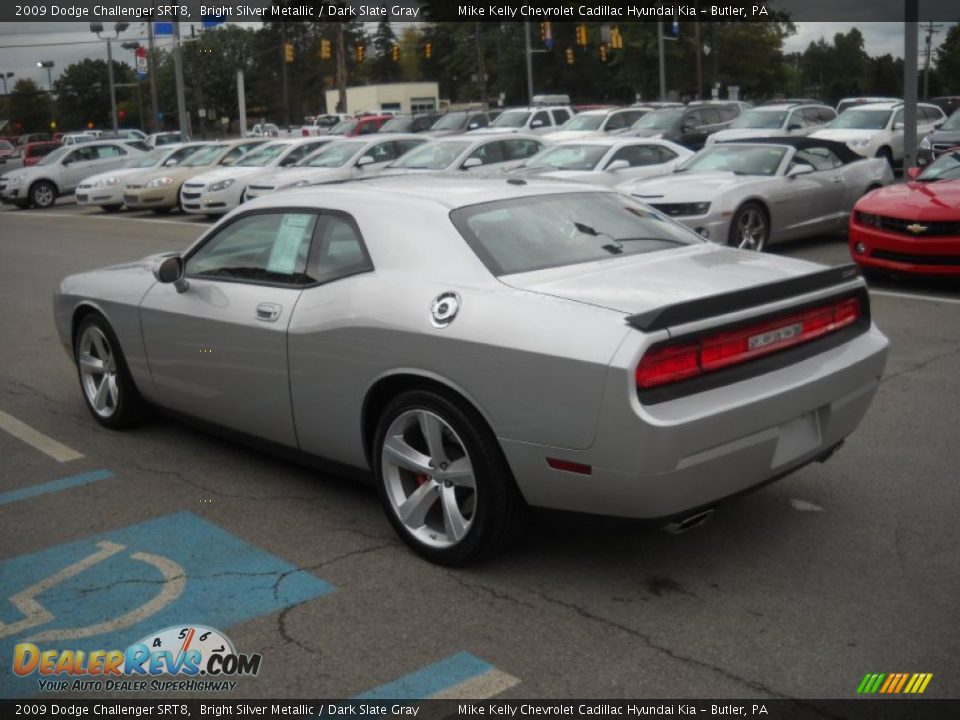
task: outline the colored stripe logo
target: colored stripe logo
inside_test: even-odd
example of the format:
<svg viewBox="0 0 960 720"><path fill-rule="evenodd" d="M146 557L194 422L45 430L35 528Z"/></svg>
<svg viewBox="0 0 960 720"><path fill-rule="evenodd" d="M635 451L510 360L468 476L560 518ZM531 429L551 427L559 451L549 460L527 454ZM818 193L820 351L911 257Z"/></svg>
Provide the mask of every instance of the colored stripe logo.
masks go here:
<svg viewBox="0 0 960 720"><path fill-rule="evenodd" d="M857 694L920 694L924 693L933 676L933 673L867 673L863 678L857 688Z"/></svg>

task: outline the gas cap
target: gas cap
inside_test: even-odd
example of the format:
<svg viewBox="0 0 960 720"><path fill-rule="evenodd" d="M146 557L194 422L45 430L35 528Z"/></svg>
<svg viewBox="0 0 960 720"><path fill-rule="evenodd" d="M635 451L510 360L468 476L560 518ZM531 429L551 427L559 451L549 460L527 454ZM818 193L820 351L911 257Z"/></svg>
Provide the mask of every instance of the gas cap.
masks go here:
<svg viewBox="0 0 960 720"><path fill-rule="evenodd" d="M443 328L449 325L455 318L460 308L461 301L458 293L452 292L446 292L436 297L431 304L431 321L435 328Z"/></svg>

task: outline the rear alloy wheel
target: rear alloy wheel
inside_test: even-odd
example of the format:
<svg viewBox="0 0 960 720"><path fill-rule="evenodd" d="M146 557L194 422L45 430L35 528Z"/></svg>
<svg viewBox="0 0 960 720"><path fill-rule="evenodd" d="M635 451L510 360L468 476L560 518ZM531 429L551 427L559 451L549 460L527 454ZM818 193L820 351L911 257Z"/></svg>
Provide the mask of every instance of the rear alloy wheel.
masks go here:
<svg viewBox="0 0 960 720"><path fill-rule="evenodd" d="M106 321L98 315L89 315L82 322L77 332L75 346L75 360L85 401L94 418L102 425L114 429L131 426L141 419L144 413L145 405L133 382L115 336Z"/></svg>
<svg viewBox="0 0 960 720"><path fill-rule="evenodd" d="M764 250L769 236L769 223L766 212L761 206L755 203L747 203L739 208L732 221L728 245L742 249L760 252Z"/></svg>
<svg viewBox="0 0 960 720"><path fill-rule="evenodd" d="M409 546L431 561L450 565L463 564L499 549L518 529L523 503L497 441L476 411L461 401L430 391L403 392L389 404L379 422L375 438L374 459L378 490L391 524Z"/></svg>
<svg viewBox="0 0 960 720"><path fill-rule="evenodd" d="M57 196L57 191L54 185L47 181L39 181L32 186L30 192L30 200L37 208L44 209L50 207L55 203Z"/></svg>

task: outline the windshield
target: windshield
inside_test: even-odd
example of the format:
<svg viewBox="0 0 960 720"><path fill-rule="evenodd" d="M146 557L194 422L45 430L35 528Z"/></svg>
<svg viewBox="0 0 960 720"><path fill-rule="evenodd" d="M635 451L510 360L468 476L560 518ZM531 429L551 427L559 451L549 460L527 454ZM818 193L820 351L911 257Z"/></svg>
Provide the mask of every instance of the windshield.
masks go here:
<svg viewBox="0 0 960 720"><path fill-rule="evenodd" d="M660 130L672 128L683 116L683 110L660 110L649 113L636 122L632 127L635 129L658 129Z"/></svg>
<svg viewBox="0 0 960 720"><path fill-rule="evenodd" d="M601 126L606 116L604 115L591 115L584 114L575 116L562 126L561 130L568 131L589 131L598 130Z"/></svg>
<svg viewBox="0 0 960 720"><path fill-rule="evenodd" d="M926 181L933 181L951 179L955 180L960 179L960 150L943 154L933 163L926 168L918 177L919 180Z"/></svg>
<svg viewBox="0 0 960 720"><path fill-rule="evenodd" d="M734 120L728 127L732 129L776 129L781 127L785 121L788 113L784 111L751 110Z"/></svg>
<svg viewBox="0 0 960 720"><path fill-rule="evenodd" d="M357 121L353 120L346 120L337 124L331 128L328 134L331 135L348 135L357 127Z"/></svg>
<svg viewBox="0 0 960 720"><path fill-rule="evenodd" d="M395 168L441 170L450 166L464 150L471 146L469 141L438 141L423 144L408 152L388 166Z"/></svg>
<svg viewBox="0 0 960 720"><path fill-rule="evenodd" d="M528 160L523 166L534 168L547 167L562 170L593 170L608 151L609 147L604 145L576 144L565 144L546 149Z"/></svg>
<svg viewBox="0 0 960 720"><path fill-rule="evenodd" d="M453 112L445 115L435 122L430 129L435 130L456 130L463 126L467 118L467 113L463 112Z"/></svg>
<svg viewBox="0 0 960 720"><path fill-rule="evenodd" d="M127 166L129 168L147 168L152 167L158 164L169 154L169 150L157 148L131 161Z"/></svg>
<svg viewBox="0 0 960 720"><path fill-rule="evenodd" d="M498 127L519 128L524 127L531 114L529 111L507 111L500 115L491 125L491 127Z"/></svg>
<svg viewBox="0 0 960 720"><path fill-rule="evenodd" d="M718 171L730 172L739 175L771 176L775 174L788 148L780 146L735 145L721 144L703 150L680 166L675 172L688 172L692 173Z"/></svg>
<svg viewBox="0 0 960 720"><path fill-rule="evenodd" d="M258 147L240 158L234 166L253 167L264 167L268 165L282 154L291 145L287 143L271 143Z"/></svg>
<svg viewBox="0 0 960 720"><path fill-rule="evenodd" d="M834 120L827 124L827 128L854 129L864 129L877 130L885 128L892 112L888 110L867 110L851 109L843 112Z"/></svg>
<svg viewBox="0 0 960 720"><path fill-rule="evenodd" d="M45 156L36 164L42 166L54 164L58 162L68 151L72 150L72 148L68 146L64 146L54 150Z"/></svg>
<svg viewBox="0 0 960 720"><path fill-rule="evenodd" d="M360 149L366 146L366 143L348 142L341 142L324 149L308 158L299 165L307 167L330 168L342 167L348 163L352 157L354 157Z"/></svg>
<svg viewBox="0 0 960 720"><path fill-rule="evenodd" d="M626 196L615 193L564 193L504 200L465 207L451 212L451 219L472 249L492 273L497 276L629 256L702 242L695 234Z"/></svg>
<svg viewBox="0 0 960 720"><path fill-rule="evenodd" d="M396 117L386 122L380 129L379 132L406 132L413 126L413 117Z"/></svg>
<svg viewBox="0 0 960 720"><path fill-rule="evenodd" d="M190 155L181 165L185 167L194 167L203 166L211 164L217 160L223 152L227 145L221 144L209 146L201 149Z"/></svg>
<svg viewBox="0 0 960 720"><path fill-rule="evenodd" d="M940 127L941 130L960 130L960 109L951 115Z"/></svg>

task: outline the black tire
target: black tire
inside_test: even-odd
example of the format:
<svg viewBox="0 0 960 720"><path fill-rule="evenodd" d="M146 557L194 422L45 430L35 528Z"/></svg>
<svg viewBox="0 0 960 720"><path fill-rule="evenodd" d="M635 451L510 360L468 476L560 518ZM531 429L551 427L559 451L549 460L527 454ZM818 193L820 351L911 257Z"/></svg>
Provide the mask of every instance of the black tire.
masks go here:
<svg viewBox="0 0 960 720"><path fill-rule="evenodd" d="M387 516L397 533L414 551L434 563L455 566L478 560L498 551L519 534L525 509L525 504L501 449L494 435L478 412L459 397L431 390L410 390L400 394L387 405L378 422L374 437L372 462L375 472L378 493ZM475 487L470 525L463 537L456 543L445 547L432 546L417 538L400 519L390 498L382 460L382 452L387 433L392 423L407 412L424 410L437 416L453 430L462 442L472 466Z"/></svg>
<svg viewBox="0 0 960 720"><path fill-rule="evenodd" d="M121 210L123 206L122 204L113 204L111 205L102 205L100 206L103 211L109 213L115 213Z"/></svg>
<svg viewBox="0 0 960 720"><path fill-rule="evenodd" d="M21 210L27 209L31 206L29 201L19 201L14 203L15 207Z"/></svg>
<svg viewBox="0 0 960 720"><path fill-rule="evenodd" d="M763 206L755 202L745 202L736 212L731 222L727 244L732 247L761 252L765 249L770 236L770 220L769 215ZM741 224L747 222L747 218L756 218L763 222L762 229L759 229L756 239L752 245L745 244L741 237Z"/></svg>
<svg viewBox="0 0 960 720"><path fill-rule="evenodd" d="M147 413L147 405L139 393L132 379L120 345L108 322L100 314L92 313L84 317L77 329L74 341L74 358L81 387L81 393L88 408L96 421L109 429L121 429L131 427L141 422ZM81 367L80 357L83 338L89 329L99 330L108 345L114 361L117 398L109 415L98 411L92 402L85 387L85 381Z"/></svg>
<svg viewBox="0 0 960 720"><path fill-rule="evenodd" d="M30 202L36 207L40 209L45 209L51 207L55 204L58 195L56 187L49 181L42 180L34 183L31 187L29 193Z"/></svg>

